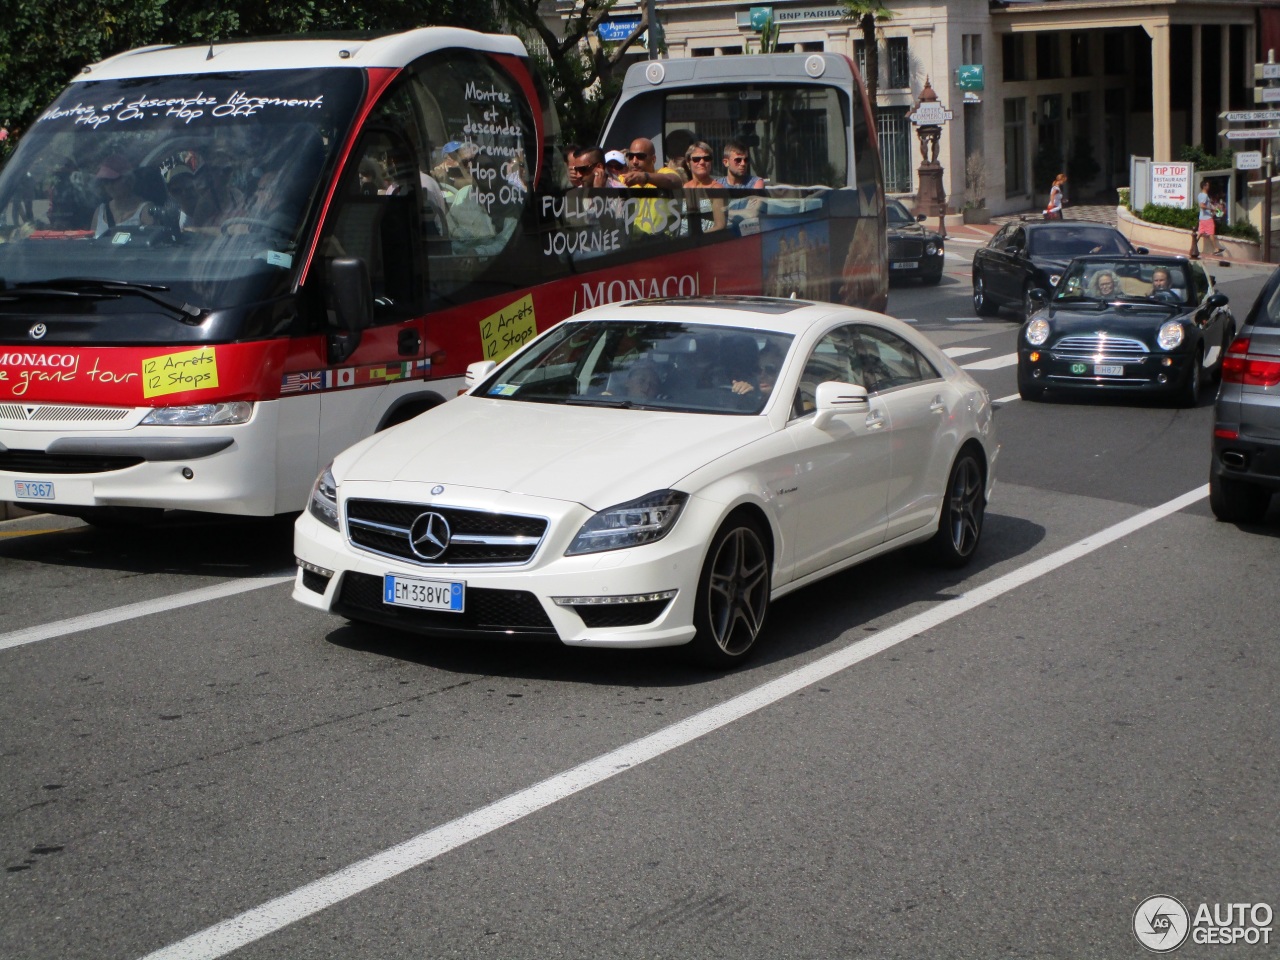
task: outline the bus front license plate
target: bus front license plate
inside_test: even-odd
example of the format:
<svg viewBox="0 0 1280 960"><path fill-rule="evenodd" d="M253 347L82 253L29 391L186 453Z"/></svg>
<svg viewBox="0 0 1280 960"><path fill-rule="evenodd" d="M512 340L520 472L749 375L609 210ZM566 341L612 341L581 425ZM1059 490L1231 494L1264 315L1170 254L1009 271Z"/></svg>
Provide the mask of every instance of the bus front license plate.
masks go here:
<svg viewBox="0 0 1280 960"><path fill-rule="evenodd" d="M1122 365L1095 365L1094 370L1096 376L1123 376L1124 369Z"/></svg>
<svg viewBox="0 0 1280 960"><path fill-rule="evenodd" d="M16 498L22 500L55 500L55 486L53 482L15 480L14 485Z"/></svg>
<svg viewBox="0 0 1280 960"><path fill-rule="evenodd" d="M384 604L459 613L464 611L465 599L465 582L428 580L385 574L384 579Z"/></svg>

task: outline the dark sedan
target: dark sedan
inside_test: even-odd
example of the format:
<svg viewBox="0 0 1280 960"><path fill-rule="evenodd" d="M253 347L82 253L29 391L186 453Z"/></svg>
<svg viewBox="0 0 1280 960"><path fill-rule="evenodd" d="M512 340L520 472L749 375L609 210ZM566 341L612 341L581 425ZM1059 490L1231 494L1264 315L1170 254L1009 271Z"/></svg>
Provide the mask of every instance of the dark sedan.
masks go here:
<svg viewBox="0 0 1280 960"><path fill-rule="evenodd" d="M1183 257L1127 256L1087 256L1070 262L1051 298L1039 288L1030 295L1036 312L1021 327L1018 340L1018 380L1020 396L1028 400L1041 400L1047 391L1106 391L1167 394L1186 407L1198 404L1203 383L1221 375L1223 358L1237 327L1225 296L1217 292L1201 264Z"/></svg>
<svg viewBox="0 0 1280 960"><path fill-rule="evenodd" d="M981 316L994 315L1002 305L1018 309L1024 319L1030 315L1028 293L1038 288L1052 293L1064 268L1075 257L1090 254L1122 255L1145 254L1147 249L1133 247L1120 231L1104 224L1080 221L1014 221L1004 225L985 246L976 250L972 268L973 304L975 312Z"/></svg>
<svg viewBox="0 0 1280 960"><path fill-rule="evenodd" d="M944 257L944 241L938 233L920 225L925 218L924 214L912 216L901 202L888 197L886 207L890 279L917 277L926 284L936 284L941 280Z"/></svg>

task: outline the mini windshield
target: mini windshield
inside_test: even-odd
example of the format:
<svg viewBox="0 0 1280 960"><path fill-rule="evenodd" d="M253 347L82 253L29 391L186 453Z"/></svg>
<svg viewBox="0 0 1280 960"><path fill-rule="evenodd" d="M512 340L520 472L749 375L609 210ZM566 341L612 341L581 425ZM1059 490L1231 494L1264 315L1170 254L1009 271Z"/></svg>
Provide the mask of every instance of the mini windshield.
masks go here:
<svg viewBox="0 0 1280 960"><path fill-rule="evenodd" d="M1072 263L1057 286L1055 300L1086 299L1107 301L1122 300L1145 300L1180 305L1187 303L1188 280L1185 265L1176 261L1163 262L1137 261L1127 258L1108 260L1092 258Z"/></svg>
<svg viewBox="0 0 1280 960"><path fill-rule="evenodd" d="M1091 224L1047 226L1039 229L1028 229L1028 243L1027 252L1029 256L1050 259L1065 260L1088 254L1124 254L1129 252L1129 245L1123 235L1113 228Z"/></svg>
<svg viewBox="0 0 1280 960"><path fill-rule="evenodd" d="M75 277L162 285L181 298L213 309L258 301L288 290L307 224L363 92L363 73L354 69L305 69L74 83L33 123L0 177L0 276L7 288Z"/></svg>
<svg viewBox="0 0 1280 960"><path fill-rule="evenodd" d="M758 414L769 399L791 341L790 335L748 329L694 324L599 321L560 324L549 336L483 383L475 394L494 398L531 402L671 410L691 413Z"/></svg>

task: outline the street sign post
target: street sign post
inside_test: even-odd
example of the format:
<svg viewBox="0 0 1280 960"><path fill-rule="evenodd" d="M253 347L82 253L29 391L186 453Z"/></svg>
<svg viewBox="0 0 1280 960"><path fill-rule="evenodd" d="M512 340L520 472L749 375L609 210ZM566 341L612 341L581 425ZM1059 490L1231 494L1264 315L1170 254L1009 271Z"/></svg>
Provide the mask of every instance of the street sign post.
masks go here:
<svg viewBox="0 0 1280 960"><path fill-rule="evenodd" d="M1241 129L1230 129L1219 131L1219 135L1231 140L1270 139L1280 138L1280 128L1245 128Z"/></svg>
<svg viewBox="0 0 1280 960"><path fill-rule="evenodd" d="M1245 171L1257 170L1262 168L1262 152L1255 150L1253 151L1238 151L1233 154L1234 169L1238 170Z"/></svg>

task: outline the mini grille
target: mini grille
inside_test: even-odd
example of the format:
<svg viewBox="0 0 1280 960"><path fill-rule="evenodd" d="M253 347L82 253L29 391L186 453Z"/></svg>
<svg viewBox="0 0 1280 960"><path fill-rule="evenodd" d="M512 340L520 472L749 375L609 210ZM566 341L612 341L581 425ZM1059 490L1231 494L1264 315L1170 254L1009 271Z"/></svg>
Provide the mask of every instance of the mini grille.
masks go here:
<svg viewBox="0 0 1280 960"><path fill-rule="evenodd" d="M1128 338L1119 338L1102 335L1066 337L1054 344L1051 350L1052 357L1057 360L1082 360L1096 363L1112 361L1123 363L1141 363L1149 354L1148 348L1140 341Z"/></svg>
<svg viewBox="0 0 1280 960"><path fill-rule="evenodd" d="M558 637L538 598L530 592L473 588L466 589L464 611L457 613L400 607L383 603L383 579L372 575L350 572L344 575L333 610L354 620L368 620L410 631L435 634L501 634L551 639Z"/></svg>
<svg viewBox="0 0 1280 960"><path fill-rule="evenodd" d="M513 565L527 563L537 550L548 524L545 518L487 512L453 507L357 499L347 502L347 536L354 547L422 565ZM410 544L410 531L417 517L427 512L440 514L450 527L450 543L438 558L427 560L415 553Z"/></svg>
<svg viewBox="0 0 1280 960"><path fill-rule="evenodd" d="M28 408L21 404L3 403L0 407L0 420L6 420L22 422L113 422L123 420L132 412L130 408L79 406L49 404L35 405L28 417Z"/></svg>
<svg viewBox="0 0 1280 960"><path fill-rule="evenodd" d="M0 453L0 470L19 473L68 475L101 473L126 469L144 462L143 458L126 456L63 454L51 454L41 451L10 449Z"/></svg>

